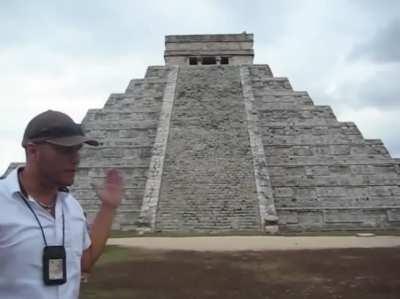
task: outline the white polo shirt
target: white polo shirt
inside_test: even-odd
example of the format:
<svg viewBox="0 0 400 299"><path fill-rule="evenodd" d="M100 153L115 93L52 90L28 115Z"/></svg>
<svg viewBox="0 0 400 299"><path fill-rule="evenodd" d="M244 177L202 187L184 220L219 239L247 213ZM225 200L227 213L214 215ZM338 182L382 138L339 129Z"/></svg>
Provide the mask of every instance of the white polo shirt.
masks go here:
<svg viewBox="0 0 400 299"><path fill-rule="evenodd" d="M90 246L90 240L84 215L81 206L71 194L66 192L59 192L57 197L54 218L34 200L29 197L27 201L36 214L43 228L48 245L62 245L63 233L62 213L64 213L65 225L65 238L67 282L61 285L53 286L48 286L43 283L42 262L43 249L45 245L39 225L32 212L26 205L20 195L21 191L18 180L17 168L9 174L6 178L0 181L0 299L7 299L48 299L63 298L70 299L79 297L82 252Z"/></svg>

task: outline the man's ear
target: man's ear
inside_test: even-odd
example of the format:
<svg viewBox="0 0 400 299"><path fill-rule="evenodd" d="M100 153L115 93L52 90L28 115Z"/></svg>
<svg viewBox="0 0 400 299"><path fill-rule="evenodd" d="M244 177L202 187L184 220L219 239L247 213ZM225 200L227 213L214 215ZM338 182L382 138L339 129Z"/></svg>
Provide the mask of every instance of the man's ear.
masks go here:
<svg viewBox="0 0 400 299"><path fill-rule="evenodd" d="M35 159L37 157L38 153L38 147L37 145L32 143L27 143L25 147L27 159Z"/></svg>

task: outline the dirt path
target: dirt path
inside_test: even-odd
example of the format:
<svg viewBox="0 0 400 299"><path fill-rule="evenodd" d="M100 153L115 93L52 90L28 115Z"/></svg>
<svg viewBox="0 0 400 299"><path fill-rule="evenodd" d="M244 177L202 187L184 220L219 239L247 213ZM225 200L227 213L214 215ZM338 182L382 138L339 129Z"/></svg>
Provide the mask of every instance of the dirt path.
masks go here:
<svg viewBox="0 0 400 299"><path fill-rule="evenodd" d="M321 236L315 237L295 236L291 237L273 236L220 236L216 237L149 237L121 238L109 239L108 245L116 245L152 249L179 250L212 251L232 251L255 250L289 250L312 249L358 248L371 248L400 247L400 236L375 236L369 237L347 236Z"/></svg>

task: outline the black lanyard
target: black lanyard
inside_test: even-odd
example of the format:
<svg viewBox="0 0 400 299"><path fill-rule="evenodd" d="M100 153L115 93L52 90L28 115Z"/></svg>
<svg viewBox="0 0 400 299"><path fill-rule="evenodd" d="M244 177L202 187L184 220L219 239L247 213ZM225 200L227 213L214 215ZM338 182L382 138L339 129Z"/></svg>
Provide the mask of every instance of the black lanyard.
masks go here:
<svg viewBox="0 0 400 299"><path fill-rule="evenodd" d="M37 215L31 206L28 202L24 195L20 192L18 192L19 195L23 200L29 209L33 214L41 230L42 236L46 247L48 246L44 231L40 221ZM64 246L65 240L65 222L63 208L62 211L62 223L63 227L62 234L62 246Z"/></svg>

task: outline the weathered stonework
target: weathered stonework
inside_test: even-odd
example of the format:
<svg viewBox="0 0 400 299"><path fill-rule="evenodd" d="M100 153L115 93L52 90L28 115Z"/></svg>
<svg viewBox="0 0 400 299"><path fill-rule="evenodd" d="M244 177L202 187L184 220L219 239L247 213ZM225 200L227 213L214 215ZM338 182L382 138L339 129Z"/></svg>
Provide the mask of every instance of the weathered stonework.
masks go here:
<svg viewBox="0 0 400 299"><path fill-rule="evenodd" d="M240 34L199 35L176 35L166 36L164 57L167 65L189 65L191 57L195 60L192 63L202 65L204 58L215 58L215 64L225 64L224 59L226 60L226 64L234 65L247 64L252 64L254 55L253 46L253 34L244 33Z"/></svg>
<svg viewBox="0 0 400 299"><path fill-rule="evenodd" d="M150 66L144 78L132 80L124 93L111 95L103 108L89 110L83 121L85 132L103 142L99 148L84 147L76 182L72 189L90 218L99 209L94 185L102 183L106 169L114 167L120 169L126 181L126 191L113 228L149 232L206 233L235 232L262 232L273 233L277 231L373 230L400 229L400 159L392 158L381 140L365 140L354 123L338 121L330 106L315 106L307 92L293 90L288 78L274 77L268 65L253 65L253 35L244 33L235 35L166 36L165 66Z"/></svg>
<svg viewBox="0 0 400 299"><path fill-rule="evenodd" d="M139 226L155 230L156 214L160 193L161 181L163 173L164 159L165 158L168 136L170 129L170 122L175 95L175 90L177 78L178 67L173 67L168 75L167 84L164 93L163 100L163 104L160 116L160 120L158 128L155 142L153 146L152 155L147 177L147 180L143 200L139 222Z"/></svg>
<svg viewBox="0 0 400 299"><path fill-rule="evenodd" d="M270 177L266 159L264 152L264 146L262 142L262 136L259 126L259 122L257 110L254 104L255 101L251 85L249 69L247 66L242 66L240 70L241 81L243 92L244 103L245 102L249 136L253 157L255 177L255 182L257 190L257 195L260 213L261 226L261 230L267 229L271 232L276 231L276 224L278 223L278 219L275 207ZM264 74L267 76L270 74Z"/></svg>
<svg viewBox="0 0 400 299"><path fill-rule="evenodd" d="M149 68L144 79L131 81L125 93L111 95L103 109L89 110L83 121L83 125L87 134L96 138L102 142L102 146L95 148L86 146L82 149L81 162L73 188L73 192L77 195L90 220L98 209L99 202L95 195L95 186L103 182L105 170L114 167L119 168L124 177L126 185L126 191L113 228L126 230L137 229L139 218L142 208L146 187L148 183L149 171L155 146L159 147L156 138L159 126L160 118L165 117L165 112L162 108L169 76L175 67L159 67L155 66Z"/></svg>
<svg viewBox="0 0 400 299"><path fill-rule="evenodd" d="M179 72L173 114L171 119L170 132L165 160L157 217L157 230L168 231L199 232L260 231L260 224L252 157L246 121L245 105L242 99L240 75L238 66L181 66Z"/></svg>

